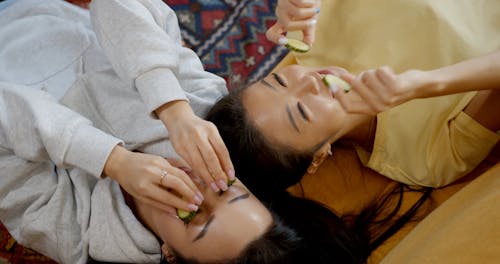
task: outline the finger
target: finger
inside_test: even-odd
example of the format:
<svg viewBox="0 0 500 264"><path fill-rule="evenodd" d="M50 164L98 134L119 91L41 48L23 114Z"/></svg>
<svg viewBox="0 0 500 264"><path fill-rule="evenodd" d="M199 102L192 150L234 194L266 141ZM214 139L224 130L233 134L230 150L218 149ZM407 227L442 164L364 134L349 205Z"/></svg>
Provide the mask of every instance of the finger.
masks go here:
<svg viewBox="0 0 500 264"><path fill-rule="evenodd" d="M198 147L209 172L219 188L224 191L229 187L227 185L228 179L225 172L222 169L221 165L217 156L212 146L209 142L204 142L200 144L199 143Z"/></svg>
<svg viewBox="0 0 500 264"><path fill-rule="evenodd" d="M303 31L303 38L304 42L311 46L312 46L313 43L315 39L315 26L311 26L304 30Z"/></svg>
<svg viewBox="0 0 500 264"><path fill-rule="evenodd" d="M376 69L375 73L380 82L387 88L391 90L391 92L396 92L396 75L391 68L387 66L383 66L383 67Z"/></svg>
<svg viewBox="0 0 500 264"><path fill-rule="evenodd" d="M339 68L343 70L343 71L340 75L341 78L347 82L352 85L356 77L356 76L350 73L346 70L342 68Z"/></svg>
<svg viewBox="0 0 500 264"><path fill-rule="evenodd" d="M302 20L306 20L310 19L314 17L318 14L318 9L314 7L309 7L311 8L291 8L287 10L287 14L290 20L298 21Z"/></svg>
<svg viewBox="0 0 500 264"><path fill-rule="evenodd" d="M170 169L170 172L162 171L162 175L159 181L159 185L166 188L170 189L188 201L197 204L201 204L202 200L198 197L196 191L193 191L179 176L175 174ZM184 174L181 170L180 173ZM178 173L179 171L174 172Z"/></svg>
<svg viewBox="0 0 500 264"><path fill-rule="evenodd" d="M364 102L366 106L370 108L372 110L369 112L376 112L377 106L378 106L377 99L378 99L376 95L374 95L372 90L367 86L365 84L363 80L365 78L366 80L368 74L367 72L363 72L354 79L352 83L352 90L356 92Z"/></svg>
<svg viewBox="0 0 500 264"><path fill-rule="evenodd" d="M226 147L216 128L214 128L215 130L216 131L212 133L214 134L209 138L209 141L214 150L223 169L227 175L230 181L235 179L235 175L234 166L231 160L229 152Z"/></svg>
<svg viewBox="0 0 500 264"><path fill-rule="evenodd" d="M298 21L283 21L279 20L279 22L282 26L283 24L283 29L286 31L300 31L305 30L313 26L317 23L316 19L312 18L311 19Z"/></svg>
<svg viewBox="0 0 500 264"><path fill-rule="evenodd" d="M375 70L370 70L361 75L361 85L358 87L365 92L360 94L365 101L372 106L373 110L378 113L383 111L387 108L386 95L388 94L386 90L387 90L385 86L380 82L375 73Z"/></svg>
<svg viewBox="0 0 500 264"><path fill-rule="evenodd" d="M173 176L180 181L178 184L184 186L180 188L189 188L194 195L194 197L188 196L191 195L186 192L185 193L181 193L183 197L187 197L192 199L189 201L191 201L198 205L201 204L204 198L198 187L196 186L190 176L182 170L174 167L171 167L171 171L173 171ZM163 185L168 188L174 188L175 190L175 187L171 187ZM172 184L176 184L174 181Z"/></svg>
<svg viewBox="0 0 500 264"><path fill-rule="evenodd" d="M349 95L353 93L348 94L340 91L335 94L335 99L337 99L340 104L345 111L349 113L356 113L369 114L373 113L371 107L362 101L360 100L355 100L351 98L353 97Z"/></svg>
<svg viewBox="0 0 500 264"><path fill-rule="evenodd" d="M285 33L283 26L279 23L277 22L269 28L266 32L266 38L270 41L274 43L282 45L286 44L286 40Z"/></svg>
<svg viewBox="0 0 500 264"><path fill-rule="evenodd" d="M289 0L288 2L295 7L302 8L308 8L313 7L315 6L317 1L315 0Z"/></svg>
<svg viewBox="0 0 500 264"><path fill-rule="evenodd" d="M214 192L219 192L220 190L217 183L216 184L216 180L209 171L209 169L205 163L205 162L199 149L200 148L195 148L197 149L192 150L191 155L193 163L192 162L192 167L196 169L194 169L194 174L198 177L199 177L208 185L209 185Z"/></svg>
<svg viewBox="0 0 500 264"><path fill-rule="evenodd" d="M158 173L160 174L160 179L159 184L167 188L172 188L176 189L175 186L169 186L174 183L167 180L172 178L178 177L182 179L185 178L189 178L185 171L172 165L173 164L185 164L176 159L171 159L172 164L166 159L160 157L158 167L162 170ZM185 182L185 186L190 189L192 193L196 194L200 193L198 187L191 181ZM188 195L188 193L184 192L185 197L193 198L194 200L194 195Z"/></svg>
<svg viewBox="0 0 500 264"><path fill-rule="evenodd" d="M174 194L158 186L153 186L155 187L151 188L148 196L150 197L149 203L167 212L169 211L168 207L172 207L177 208L188 211L198 211L198 206L190 202L185 200Z"/></svg>

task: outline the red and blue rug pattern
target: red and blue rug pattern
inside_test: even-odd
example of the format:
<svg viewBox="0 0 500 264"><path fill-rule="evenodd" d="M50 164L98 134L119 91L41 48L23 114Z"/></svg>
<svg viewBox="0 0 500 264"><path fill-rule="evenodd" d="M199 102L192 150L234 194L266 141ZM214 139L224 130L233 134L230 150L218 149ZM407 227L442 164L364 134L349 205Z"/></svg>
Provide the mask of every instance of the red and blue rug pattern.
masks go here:
<svg viewBox="0 0 500 264"><path fill-rule="evenodd" d="M181 33L186 45L193 49L201 59L206 70L216 74L224 78L230 87L251 83L267 75L288 52L286 48L274 44L266 39L265 34L267 28L275 22L276 18L274 12L277 0L261 0L257 1L245 0L200 0L194 1L182 0L164 0L177 14L181 29Z"/></svg>

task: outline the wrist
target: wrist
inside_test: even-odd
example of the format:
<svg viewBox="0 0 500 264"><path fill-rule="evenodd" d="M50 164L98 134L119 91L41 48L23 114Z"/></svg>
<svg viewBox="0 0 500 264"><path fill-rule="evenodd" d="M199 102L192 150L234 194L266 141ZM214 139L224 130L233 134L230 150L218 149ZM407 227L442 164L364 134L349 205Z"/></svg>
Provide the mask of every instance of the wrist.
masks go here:
<svg viewBox="0 0 500 264"><path fill-rule="evenodd" d="M103 173L104 175L109 177L117 181L116 177L118 174L117 172L124 162L129 151L123 147L119 145L116 145L113 149L108 157L104 166Z"/></svg>
<svg viewBox="0 0 500 264"><path fill-rule="evenodd" d="M413 93L410 97L413 99L420 98L426 98L440 95L441 91L443 90L445 85L445 81L441 75L438 71L429 71L413 70L406 73L412 77L408 80L416 87L413 91Z"/></svg>
<svg viewBox="0 0 500 264"><path fill-rule="evenodd" d="M191 107L186 100L178 100L176 101L169 102L161 106L154 111L158 117L165 125L170 123L173 120L186 117L186 116L190 116L195 115Z"/></svg>
<svg viewBox="0 0 500 264"><path fill-rule="evenodd" d="M444 74L439 70L432 70L430 71L425 71L426 78L423 78L427 81L425 82L426 92L427 90L425 98L426 97L431 97L443 95L447 94L445 92L450 83L449 80L445 74Z"/></svg>

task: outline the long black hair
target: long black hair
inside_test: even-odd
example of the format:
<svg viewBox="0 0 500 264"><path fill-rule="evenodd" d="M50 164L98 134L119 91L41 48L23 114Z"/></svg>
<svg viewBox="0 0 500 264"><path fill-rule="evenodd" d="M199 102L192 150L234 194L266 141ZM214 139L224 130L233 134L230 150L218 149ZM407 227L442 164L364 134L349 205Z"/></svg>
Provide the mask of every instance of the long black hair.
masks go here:
<svg viewBox="0 0 500 264"><path fill-rule="evenodd" d="M313 159L313 151L307 152L300 152L291 148L277 148L271 145L255 127L252 122L246 115L246 111L242 103L242 96L244 89L234 89L226 96L219 100L209 112L206 119L215 124L228 149L239 179L262 201L268 205L270 209L279 215L285 224L291 226L302 239L299 247L295 250L293 261L288 263L365 263L370 253L395 233L406 223L414 218L418 210L430 196L432 189L428 188L413 189L403 184L397 184L388 192L383 194L356 215L350 215L338 216L327 207L314 201L290 195L285 189L300 181ZM407 191L423 193L419 199L406 212L401 212L404 195Z"/></svg>
<svg viewBox="0 0 500 264"><path fill-rule="evenodd" d="M273 148L266 138L258 131L246 115L246 111L243 106L241 97L243 93L244 89L234 90L228 95L219 100L212 108L206 116L207 120L213 122L216 126L225 144L229 151L233 164L240 180L258 197L262 199L268 194L272 194L277 190L283 190L299 182L302 177L313 160L314 151L306 152L299 152L290 147Z"/></svg>

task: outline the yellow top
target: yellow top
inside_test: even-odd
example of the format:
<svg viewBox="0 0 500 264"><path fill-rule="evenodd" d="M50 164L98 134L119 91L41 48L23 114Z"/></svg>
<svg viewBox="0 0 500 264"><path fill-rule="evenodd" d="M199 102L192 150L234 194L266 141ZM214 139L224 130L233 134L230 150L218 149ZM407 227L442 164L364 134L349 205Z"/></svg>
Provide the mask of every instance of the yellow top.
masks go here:
<svg viewBox="0 0 500 264"><path fill-rule="evenodd" d="M446 185L468 173L484 159L499 140L500 136L481 125L462 111L475 94L474 92L452 95L426 99L414 100L392 109L377 116L378 121L372 155L358 147L358 154L365 165L394 180L411 185L417 185L437 187Z"/></svg>
<svg viewBox="0 0 500 264"><path fill-rule="evenodd" d="M323 66L338 65L354 73L388 64L397 72L413 69L429 70L437 68L493 51L500 47L500 35L497 30L500 26L500 1L480 0L475 1L461 0L454 1L412 0L403 1L383 0L371 3L361 0L330 0L323 1L316 29L316 40L309 52L303 54L293 53L298 64L312 66ZM366 165L391 178L406 183L433 186L442 186L465 174L481 160L485 157L499 137L492 132L488 131L462 112L474 93L465 94L413 101L378 116L378 125L373 156L358 150ZM296 32L290 32L291 37L300 38Z"/></svg>

